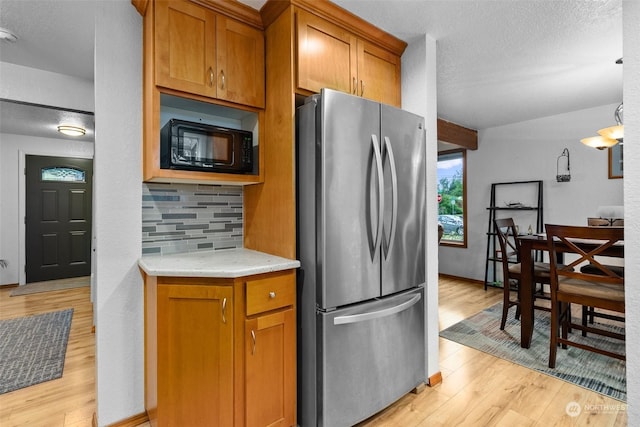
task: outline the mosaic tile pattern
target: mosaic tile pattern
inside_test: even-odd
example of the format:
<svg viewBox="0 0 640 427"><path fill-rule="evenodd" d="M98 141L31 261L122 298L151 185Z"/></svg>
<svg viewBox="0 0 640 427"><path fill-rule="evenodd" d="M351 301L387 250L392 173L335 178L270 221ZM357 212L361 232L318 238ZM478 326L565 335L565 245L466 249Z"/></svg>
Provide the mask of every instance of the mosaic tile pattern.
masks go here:
<svg viewBox="0 0 640 427"><path fill-rule="evenodd" d="M243 247L243 188L238 186L199 185L195 184L167 184L143 183L142 200L142 255L182 253L203 250L214 250Z"/></svg>

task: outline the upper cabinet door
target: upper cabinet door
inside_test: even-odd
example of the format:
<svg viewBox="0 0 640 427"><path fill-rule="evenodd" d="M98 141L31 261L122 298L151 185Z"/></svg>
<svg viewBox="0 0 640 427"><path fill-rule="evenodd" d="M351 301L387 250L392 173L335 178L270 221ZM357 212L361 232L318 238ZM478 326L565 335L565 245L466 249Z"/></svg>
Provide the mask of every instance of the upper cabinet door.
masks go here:
<svg viewBox="0 0 640 427"><path fill-rule="evenodd" d="M349 32L329 22L302 10L297 11L297 84L298 88L317 93L323 88L329 88L349 93L354 93L355 88L354 84L357 80L357 66L356 37Z"/></svg>
<svg viewBox="0 0 640 427"><path fill-rule="evenodd" d="M156 85L208 96L216 97L216 56L215 52L216 22L216 15L207 9L186 1L157 1L155 11L155 45Z"/></svg>
<svg viewBox="0 0 640 427"><path fill-rule="evenodd" d="M394 106L400 107L401 101L401 66L400 57L388 51L374 45L363 40L358 40L358 83L357 94L366 98Z"/></svg>
<svg viewBox="0 0 640 427"><path fill-rule="evenodd" d="M237 103L263 108L265 104L265 70L264 47L264 37L262 32L254 28L221 16L217 16L217 94L218 98Z"/></svg>

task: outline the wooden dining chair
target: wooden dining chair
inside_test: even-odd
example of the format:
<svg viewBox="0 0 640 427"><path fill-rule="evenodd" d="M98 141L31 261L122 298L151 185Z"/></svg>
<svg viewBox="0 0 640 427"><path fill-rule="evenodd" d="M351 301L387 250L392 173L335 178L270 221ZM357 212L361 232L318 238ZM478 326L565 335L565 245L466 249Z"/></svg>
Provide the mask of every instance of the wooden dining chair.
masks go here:
<svg viewBox="0 0 640 427"><path fill-rule="evenodd" d="M572 322L571 303L608 310L622 314L625 312L624 286L624 278L600 262L594 257L624 240L624 230L619 227L588 227L553 225L547 224L546 229L551 265L551 319L549 367L555 368L557 348L560 343L564 349L569 345L619 359L625 360L625 355L613 352L597 347L595 343L591 345L570 340L568 331L574 329L623 340L626 338L623 334L591 325L584 325ZM578 256L566 266L557 265L556 258L558 245L565 245ZM599 269L599 274L585 273L574 267L588 261ZM585 240L589 243L587 247Z"/></svg>
<svg viewBox="0 0 640 427"><path fill-rule="evenodd" d="M504 331L509 308L516 305L516 319L519 319L520 313L520 288L519 284L521 276L520 251L520 246L514 221L512 218L494 219L495 230L498 237L501 252L500 257L503 269L503 308L500 329ZM532 283L541 285L537 290L535 285L532 298L535 303L535 298L549 299L548 295L545 295L543 284L550 284L550 264L541 262L535 262L534 267ZM534 306L534 308L548 311L549 308L541 306ZM516 294L516 300L510 298L513 290Z"/></svg>
<svg viewBox="0 0 640 427"><path fill-rule="evenodd" d="M594 323L596 317L605 318L612 320L620 321L624 322L624 317L616 316L597 310L593 307L582 306L582 322L584 326L588 322L592 324ZM587 225L595 227L609 226L620 227L624 226L624 219L614 219L589 217L587 220ZM601 274L601 270L596 267L591 263L588 263L580 267L581 272L592 274ZM606 266L620 276L624 277L624 266L614 265L608 265ZM582 331L583 336L587 335L586 331Z"/></svg>

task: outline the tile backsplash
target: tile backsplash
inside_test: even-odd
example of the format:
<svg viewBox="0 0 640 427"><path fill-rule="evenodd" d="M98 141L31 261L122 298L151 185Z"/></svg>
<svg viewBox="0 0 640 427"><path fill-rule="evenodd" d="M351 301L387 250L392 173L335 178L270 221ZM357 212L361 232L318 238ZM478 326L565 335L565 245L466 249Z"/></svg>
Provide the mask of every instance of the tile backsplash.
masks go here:
<svg viewBox="0 0 640 427"><path fill-rule="evenodd" d="M230 186L187 184L165 184L143 183L142 200L142 255L154 255L191 252L202 250L214 250L243 247L243 188L239 186Z"/></svg>

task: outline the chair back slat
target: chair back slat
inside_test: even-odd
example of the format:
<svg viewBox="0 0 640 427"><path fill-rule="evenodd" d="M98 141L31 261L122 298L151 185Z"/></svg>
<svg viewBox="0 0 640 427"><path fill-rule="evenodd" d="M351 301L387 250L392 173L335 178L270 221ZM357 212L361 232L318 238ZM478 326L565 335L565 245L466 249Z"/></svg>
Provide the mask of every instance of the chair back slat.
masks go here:
<svg viewBox="0 0 640 427"><path fill-rule="evenodd" d="M498 219L494 220L496 232L498 236L502 252L507 254L509 259L513 256L518 257L517 260L519 262L519 242L517 238L517 233L515 224L512 218L506 218L504 219Z"/></svg>
<svg viewBox="0 0 640 427"><path fill-rule="evenodd" d="M496 233L498 237L501 253L501 258L503 269L503 276L506 283L508 281L509 273L509 260L519 262L519 242L517 238L517 233L515 223L512 218L505 218L503 219L495 219L494 222Z"/></svg>
<svg viewBox="0 0 640 427"><path fill-rule="evenodd" d="M599 255L624 241L624 229L620 227L605 227L597 226L593 227L569 226L546 224L546 229L550 255L552 291L557 284L558 277L572 278L603 283L624 285L624 278L612 269L596 260L595 256ZM577 259L563 267L557 265L558 245L567 245L570 252L576 255ZM577 266L586 262L590 264L598 274L581 272Z"/></svg>

